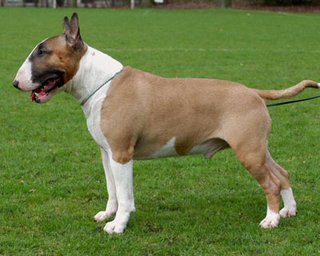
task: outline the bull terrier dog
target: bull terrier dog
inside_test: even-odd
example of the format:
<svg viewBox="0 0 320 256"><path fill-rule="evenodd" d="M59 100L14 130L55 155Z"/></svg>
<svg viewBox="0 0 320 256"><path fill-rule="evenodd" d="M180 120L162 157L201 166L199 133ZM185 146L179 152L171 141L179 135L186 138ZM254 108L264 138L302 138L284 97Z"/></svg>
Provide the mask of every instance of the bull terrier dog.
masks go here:
<svg viewBox="0 0 320 256"><path fill-rule="evenodd" d="M260 223L261 228L274 228L278 226L281 217L296 216L296 205L287 172L273 160L268 150L267 139L271 125L271 121L266 105L266 101L293 97L308 87L319 88L319 83L309 80L305 80L287 89L281 90L262 90L250 88L235 82L212 79L184 78L164 78L129 67L125 67L118 61L87 44L81 39L78 16L75 12L70 19L64 17L64 33L44 40L36 46L19 69L12 85L23 91L30 91L32 100L38 103L45 103L62 90L74 96L79 102L85 114L89 131L101 150L107 186L108 198L105 210L98 212L94 217L96 221L103 221L115 215L114 219L105 225L104 230L110 234L123 232L127 225L131 212L135 211L133 188L133 159L151 159L172 156L181 156L200 153L209 158L222 149L231 148L241 163L259 183L265 192L267 203L266 217ZM280 211L280 196L282 196L284 206Z"/></svg>

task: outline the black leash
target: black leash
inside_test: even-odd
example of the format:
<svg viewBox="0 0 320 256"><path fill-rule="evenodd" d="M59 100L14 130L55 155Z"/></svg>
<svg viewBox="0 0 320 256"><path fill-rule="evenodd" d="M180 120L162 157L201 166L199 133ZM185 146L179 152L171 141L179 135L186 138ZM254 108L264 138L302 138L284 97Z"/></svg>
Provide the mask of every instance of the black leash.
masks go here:
<svg viewBox="0 0 320 256"><path fill-rule="evenodd" d="M270 107L283 105L295 103L306 101L312 100L318 98L320 98L320 95L315 96L311 97L310 97L297 100L288 101L275 103L271 104L267 104L267 107Z"/></svg>

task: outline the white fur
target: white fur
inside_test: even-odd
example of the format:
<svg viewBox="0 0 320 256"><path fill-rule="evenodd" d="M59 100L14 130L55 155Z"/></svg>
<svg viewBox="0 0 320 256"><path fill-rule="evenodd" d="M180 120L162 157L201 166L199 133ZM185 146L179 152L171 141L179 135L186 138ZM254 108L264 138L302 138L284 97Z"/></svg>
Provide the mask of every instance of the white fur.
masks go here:
<svg viewBox="0 0 320 256"><path fill-rule="evenodd" d="M158 151L154 153L150 156L144 159L151 159L164 157L171 156L176 156L178 155L175 149L175 145L176 139L177 138L173 137Z"/></svg>
<svg viewBox="0 0 320 256"><path fill-rule="evenodd" d="M94 218L97 222L100 222L113 216L116 212L118 208L117 196L116 193L115 182L111 170L109 157L107 153L104 149L101 148L101 150L103 165L105 173L107 187L108 193L108 199L106 207L106 209L97 213Z"/></svg>
<svg viewBox="0 0 320 256"><path fill-rule="evenodd" d="M32 83L31 76L32 78L31 69L31 63L29 59L30 58L27 58L18 71L16 76L14 80L19 81L19 88L24 91L29 91L31 87L31 90L39 86L38 84L36 85Z"/></svg>
<svg viewBox="0 0 320 256"><path fill-rule="evenodd" d="M193 147L188 154L188 155L197 154L202 154L207 157L210 157L225 146L225 143L222 143L221 140L215 140L213 139L209 141ZM153 159L157 158L174 156L178 156L178 152L177 154L175 147L176 143L176 139L177 138L173 137L163 146L160 149L149 156L141 158L136 158L136 157L133 159Z"/></svg>
<svg viewBox="0 0 320 256"><path fill-rule="evenodd" d="M123 165L113 160L110 147L100 128L100 123L101 107L109 88L111 82L109 82L95 93L83 106L83 110L87 119L88 130L101 149L104 169L105 170L107 186L109 198L105 210L97 213L94 217L96 221L102 221L116 214L114 220L107 223L104 229L108 234L118 233L122 233L126 227L131 212L135 211L133 191L133 160ZM120 71L123 67L120 63L109 56L89 46L88 50L81 60L79 69L75 77L66 84L65 91L75 96L80 103L94 92L99 86Z"/></svg>
<svg viewBox="0 0 320 256"><path fill-rule="evenodd" d="M113 221L107 223L104 228L105 231L110 234L117 233L122 233L126 227L130 217L131 212L135 211L134 199L133 190L133 162L132 160L125 164L120 164L113 160L111 155L110 160L110 165L113 177L116 190L117 201L118 207L115 218Z"/></svg>
<svg viewBox="0 0 320 256"><path fill-rule="evenodd" d="M267 214L265 218L265 219L262 220L260 224L260 227L265 228L273 228L277 227L280 221L280 214L273 211L268 206L267 209Z"/></svg>
<svg viewBox="0 0 320 256"><path fill-rule="evenodd" d="M65 85L65 91L73 95L80 103L90 95L101 85L106 81L111 78L123 68L122 64L109 56L93 48L88 46L88 49L84 56L81 58L79 69L75 76ZM105 86L104 86L99 90L87 101L83 107L85 112L93 106L90 106L98 100L96 99L104 98L108 89L110 82Z"/></svg>
<svg viewBox="0 0 320 256"><path fill-rule="evenodd" d="M283 218L294 216L296 215L296 202L294 198L293 193L291 188L287 188L289 189L285 189L281 190L281 194L284 204L283 210L282 208L280 211L280 213L281 217L285 217Z"/></svg>
<svg viewBox="0 0 320 256"><path fill-rule="evenodd" d="M19 69L16 75L15 80L15 81L19 81L19 88L24 91L30 91L35 89L41 85L38 83L33 83L32 80L32 69L31 71L32 66L30 61L30 57L36 48L47 39L45 39L37 45L35 47L28 56L24 62Z"/></svg>
<svg viewBox="0 0 320 256"><path fill-rule="evenodd" d="M320 83L317 83L318 87L319 89L320 87Z"/></svg>

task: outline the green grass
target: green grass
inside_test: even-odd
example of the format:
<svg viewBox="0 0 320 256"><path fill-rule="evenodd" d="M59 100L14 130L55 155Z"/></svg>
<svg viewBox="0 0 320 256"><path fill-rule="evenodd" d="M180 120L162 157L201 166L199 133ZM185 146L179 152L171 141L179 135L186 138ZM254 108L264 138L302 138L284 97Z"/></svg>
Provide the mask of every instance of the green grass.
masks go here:
<svg viewBox="0 0 320 256"><path fill-rule="evenodd" d="M264 195L257 183L238 162L231 151L223 151L208 161L199 156L135 162L135 195L137 211L132 216L125 234L121 236L109 236L102 231L104 224L93 223L93 215L105 207L106 191L99 150L87 131L85 119L77 102L69 96L60 94L47 104L39 105L31 102L28 94L19 92L11 86L15 73L35 44L47 37L62 32L62 17L73 13L72 9L17 9L0 8L0 187L0 255L319 255L320 225L319 137L320 129L319 100L269 109L273 120L273 130L268 143L274 158L289 171L300 212L296 218L282 220L279 228L274 230L262 230L257 225L265 215L266 205ZM79 9L82 36L87 43L108 53L128 65L168 77L207 77L234 80L253 87L266 88L282 88L290 86L304 79L320 80L320 50L319 15L274 13L247 11L193 10L105 10ZM318 91L308 90L301 97L315 95Z"/></svg>

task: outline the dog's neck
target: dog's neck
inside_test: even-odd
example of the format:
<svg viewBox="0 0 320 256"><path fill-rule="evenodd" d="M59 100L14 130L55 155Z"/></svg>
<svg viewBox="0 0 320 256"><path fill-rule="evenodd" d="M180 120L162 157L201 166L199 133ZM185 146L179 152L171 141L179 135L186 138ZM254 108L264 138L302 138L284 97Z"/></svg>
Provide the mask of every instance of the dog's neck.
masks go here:
<svg viewBox="0 0 320 256"><path fill-rule="evenodd" d="M97 90L100 86L110 79L123 68L123 65L119 62L106 54L105 54L100 51L88 46L87 50L81 60L79 64L79 68L75 76L66 84L65 89L66 92L72 95L81 103ZM86 104L90 103L88 101Z"/></svg>

